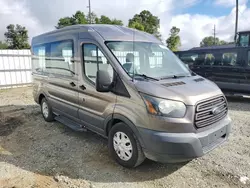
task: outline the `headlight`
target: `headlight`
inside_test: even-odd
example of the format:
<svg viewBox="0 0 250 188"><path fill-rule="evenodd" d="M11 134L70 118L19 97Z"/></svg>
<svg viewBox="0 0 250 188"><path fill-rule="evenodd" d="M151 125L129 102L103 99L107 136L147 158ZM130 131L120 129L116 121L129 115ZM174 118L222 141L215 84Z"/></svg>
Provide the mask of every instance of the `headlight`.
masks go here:
<svg viewBox="0 0 250 188"><path fill-rule="evenodd" d="M186 108L185 104L179 101L177 101L162 99L158 98L143 94L141 94L143 99L145 102L147 109L150 114L157 115L165 116L173 118L183 118L186 112Z"/></svg>

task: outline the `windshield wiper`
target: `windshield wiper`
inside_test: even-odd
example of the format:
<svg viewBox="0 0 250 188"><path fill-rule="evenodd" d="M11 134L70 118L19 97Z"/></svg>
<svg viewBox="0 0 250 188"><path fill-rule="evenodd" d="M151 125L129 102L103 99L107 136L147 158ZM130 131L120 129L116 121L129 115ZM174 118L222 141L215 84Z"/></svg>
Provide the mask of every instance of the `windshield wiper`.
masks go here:
<svg viewBox="0 0 250 188"><path fill-rule="evenodd" d="M168 76L160 78L160 80L167 79L175 79L185 77L189 77L186 75L171 75L173 76Z"/></svg>
<svg viewBox="0 0 250 188"><path fill-rule="evenodd" d="M142 74L134 74L134 76L139 76L144 78L145 79L149 79L157 81L159 81L159 79L147 76L148 75Z"/></svg>

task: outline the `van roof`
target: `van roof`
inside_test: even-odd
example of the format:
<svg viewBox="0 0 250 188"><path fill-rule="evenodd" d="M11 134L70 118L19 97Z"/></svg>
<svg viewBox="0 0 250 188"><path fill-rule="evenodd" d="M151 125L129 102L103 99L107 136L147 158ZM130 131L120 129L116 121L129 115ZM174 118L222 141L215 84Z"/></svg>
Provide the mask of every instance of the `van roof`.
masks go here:
<svg viewBox="0 0 250 188"><path fill-rule="evenodd" d="M66 33L78 34L79 32L79 38L84 38L84 35L86 35L86 32L91 33L91 32L95 32L99 34L105 41L134 41L151 42L160 43L160 40L159 40L154 36L145 32L139 31L138 30L122 26L115 25L101 24L83 24L85 25L78 24L80 25L75 25L63 27L63 28L52 31L33 37L32 42L37 43L34 41L39 41L39 39L46 37L44 36L57 35L63 35L63 33L68 32ZM95 37L92 34L93 38Z"/></svg>
<svg viewBox="0 0 250 188"><path fill-rule="evenodd" d="M234 48L235 46L235 44L228 44L224 45L218 45L203 47L194 47L188 50L206 50L219 49L223 49Z"/></svg>

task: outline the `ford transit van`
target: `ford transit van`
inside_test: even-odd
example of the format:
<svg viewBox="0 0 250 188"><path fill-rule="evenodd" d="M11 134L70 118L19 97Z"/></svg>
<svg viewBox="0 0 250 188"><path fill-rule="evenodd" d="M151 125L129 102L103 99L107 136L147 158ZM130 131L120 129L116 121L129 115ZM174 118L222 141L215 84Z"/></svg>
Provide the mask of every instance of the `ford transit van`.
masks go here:
<svg viewBox="0 0 250 188"><path fill-rule="evenodd" d="M125 27L112 25L96 25L80 25L70 26L37 36L32 39L32 67L34 100L41 106L42 115L47 122L56 120L77 131L83 131L90 130L108 139L108 147L111 155L120 165L131 168L140 165L145 158L164 163L173 163L187 161L200 157L217 147L227 140L231 129L231 121L228 115L228 106L226 98L216 84L194 73L160 41L150 34Z"/></svg>

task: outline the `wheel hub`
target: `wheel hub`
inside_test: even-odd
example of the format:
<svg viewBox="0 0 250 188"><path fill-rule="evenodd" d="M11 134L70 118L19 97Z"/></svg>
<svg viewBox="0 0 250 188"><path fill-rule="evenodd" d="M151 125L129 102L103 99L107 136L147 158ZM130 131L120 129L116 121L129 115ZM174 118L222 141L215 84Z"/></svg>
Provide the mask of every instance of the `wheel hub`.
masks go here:
<svg viewBox="0 0 250 188"><path fill-rule="evenodd" d="M113 138L113 142L114 148L116 152L116 153L119 157L121 159L125 161L127 161L131 158L133 153L132 144L129 138L125 133L121 132L116 132Z"/></svg>

